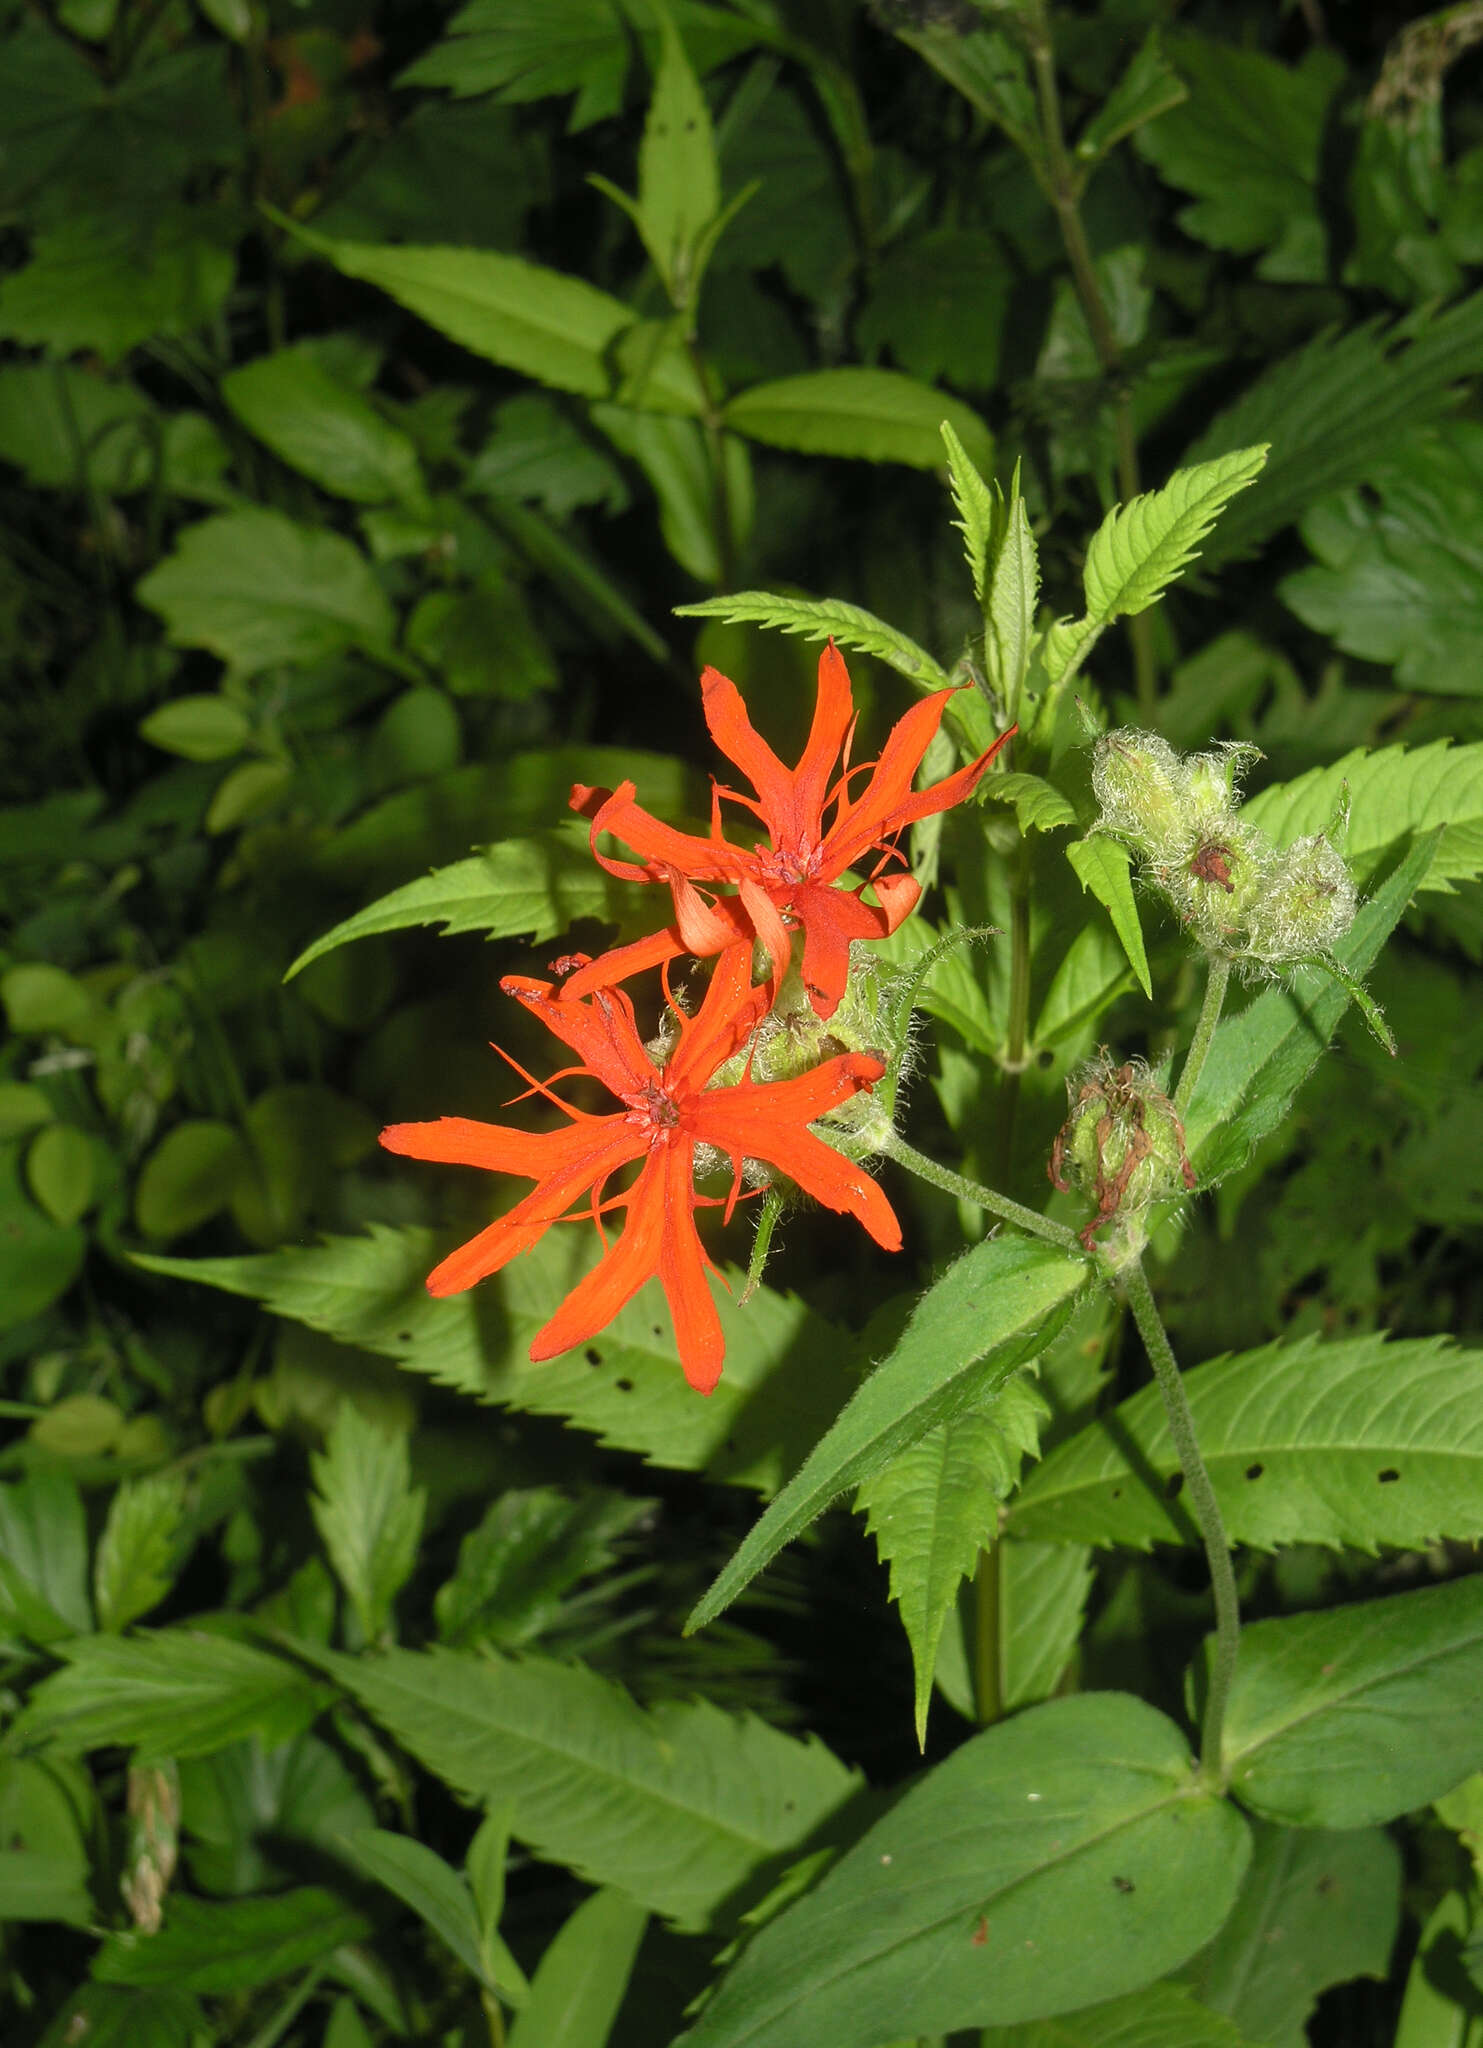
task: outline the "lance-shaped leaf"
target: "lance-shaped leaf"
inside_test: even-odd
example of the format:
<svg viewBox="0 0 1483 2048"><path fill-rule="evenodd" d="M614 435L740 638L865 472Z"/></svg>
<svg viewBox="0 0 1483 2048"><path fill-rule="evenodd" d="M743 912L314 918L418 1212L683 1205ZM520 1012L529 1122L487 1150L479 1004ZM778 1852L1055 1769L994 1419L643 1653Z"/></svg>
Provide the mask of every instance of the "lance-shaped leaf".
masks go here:
<svg viewBox="0 0 1483 2048"><path fill-rule="evenodd" d="M899 372L865 367L844 367L810 372L751 386L727 403L725 421L733 430L766 444L807 453L895 462L926 469L942 463L941 422L948 419L980 468L990 466L993 442L981 418L962 402Z"/></svg>
<svg viewBox="0 0 1483 2048"><path fill-rule="evenodd" d="M1483 744L1454 745L1442 740L1417 748L1357 749L1326 767L1315 768L1292 781L1267 788L1243 806L1243 816L1285 846L1301 836L1332 830L1336 811L1348 815L1335 840L1359 882L1367 881L1390 849L1409 836L1441 830L1436 856L1417 892L1450 892L1455 883L1483 875Z"/></svg>
<svg viewBox="0 0 1483 2048"><path fill-rule="evenodd" d="M635 1450L654 1462L771 1492L804 1457L858 1382L858 1367L851 1341L796 1298L761 1286L741 1308L742 1275L716 1301L727 1343L725 1373L712 1395L698 1401L676 1366L671 1329L652 1288L641 1291L590 1343L549 1361L531 1364L528 1347L558 1301L578 1283L600 1249L595 1233L553 1232L476 1290L439 1300L428 1295L424 1280L445 1247L429 1231L373 1226L368 1234L254 1256L209 1260L135 1259L148 1270L213 1286L263 1302L271 1311L345 1343L393 1358L399 1365L480 1400L564 1418L613 1447Z"/></svg>
<svg viewBox="0 0 1483 2048"><path fill-rule="evenodd" d="M1197 1437L1232 1541L1270 1548L1289 1543L1321 1543L1373 1551L1383 1545L1422 1551L1440 1539L1483 1539L1483 1351L1458 1351L1445 1337L1393 1342L1377 1333L1329 1345L1311 1337L1209 1362L1183 1376ZM1135 1546L1198 1540L1183 1503L1179 1464L1158 1390L1150 1385L1055 1449L1029 1476L1009 1509L1009 1526L1022 1537Z"/></svg>
<svg viewBox="0 0 1483 2048"><path fill-rule="evenodd" d="M310 1459L316 1490L310 1501L315 1522L366 1639L375 1639L387 1627L392 1601L414 1568L426 1501L425 1490L411 1488L409 1450L405 1435L387 1435L348 1398L341 1402L323 1451Z"/></svg>
<svg viewBox="0 0 1483 2048"><path fill-rule="evenodd" d="M478 1983L513 2004L522 2005L528 1993L527 1980L495 1931L483 1929L467 1881L427 1845L414 1837L379 1828L362 1828L333 1837L333 1846L371 1880L384 1886L420 1917Z"/></svg>
<svg viewBox="0 0 1483 2048"><path fill-rule="evenodd" d="M795 2048L808 2041L840 2048L877 2048L900 2037L1036 2019L1130 1992L1157 1980L1213 1935L1231 1906L1249 1854L1247 1830L1236 1810L1200 1785L1181 1732L1156 1710L1125 1694L1086 1694L1037 1706L976 1736L920 1779L811 1892L762 1929L684 2041L684 2048Z"/></svg>
<svg viewBox="0 0 1483 2048"><path fill-rule="evenodd" d="M618 1686L581 1667L541 1659L395 1651L376 1658L354 1659L302 1646L426 1767L468 1799L509 1805L512 1831L539 1855L569 1865L590 1882L618 1886L635 1901L696 1929L770 1864L793 1850L857 1788L854 1776L818 1742L795 1740L750 1717L735 1718L704 1702L667 1702L646 1713Z"/></svg>
<svg viewBox="0 0 1483 2048"><path fill-rule="evenodd" d="M647 1915L619 1892L605 1889L585 1899L572 1913L546 1949L531 1980L531 1994L510 2035L509 2048L605 2048L647 1924Z"/></svg>
<svg viewBox="0 0 1483 2048"><path fill-rule="evenodd" d="M1054 1247L1020 1238L995 1238L968 1251L919 1302L897 1347L866 1381L738 1549L689 1618L687 1629L695 1630L719 1614L772 1558L847 1489L857 1486L944 1421L989 1398L1059 1327L1088 1272L1083 1262Z"/></svg>
<svg viewBox="0 0 1483 2048"><path fill-rule="evenodd" d="M1103 834L1097 833L1066 846L1066 856L1084 889L1090 892L1107 910L1127 958L1146 995L1152 998L1152 985L1137 906L1132 887L1129 850Z"/></svg>
<svg viewBox="0 0 1483 2048"><path fill-rule="evenodd" d="M1377 1600L1259 1622L1245 1627L1224 1729L1223 1762L1233 1794L1256 1812L1288 1825L1344 1829L1380 1824L1440 1797L1483 1765L1483 1577L1470 1576Z"/></svg>
<svg viewBox="0 0 1483 2048"><path fill-rule="evenodd" d="M1273 987L1218 1027L1185 1120L1187 1150L1202 1183L1210 1184L1243 1162L1254 1145L1278 1124L1338 1025L1350 998L1342 987L1316 970L1302 971L1301 993ZM1356 977L1366 973L1426 876L1435 851L1434 835L1419 840L1359 913L1348 935L1334 950L1342 966Z"/></svg>
<svg viewBox="0 0 1483 2048"><path fill-rule="evenodd" d="M608 878L589 858L586 829L561 827L500 842L477 854L408 883L340 923L309 946L287 971L289 980L313 961L357 938L419 926L440 925L446 935L477 931L491 937L530 936L538 942L566 929L577 917L605 917L611 904Z"/></svg>
<svg viewBox="0 0 1483 2048"><path fill-rule="evenodd" d="M735 592L675 608L679 617L719 617L730 623L754 623L813 641L833 639L841 646L877 657L924 689L940 689L949 685L950 677L927 651L871 612L838 600L813 600L760 591Z"/></svg>

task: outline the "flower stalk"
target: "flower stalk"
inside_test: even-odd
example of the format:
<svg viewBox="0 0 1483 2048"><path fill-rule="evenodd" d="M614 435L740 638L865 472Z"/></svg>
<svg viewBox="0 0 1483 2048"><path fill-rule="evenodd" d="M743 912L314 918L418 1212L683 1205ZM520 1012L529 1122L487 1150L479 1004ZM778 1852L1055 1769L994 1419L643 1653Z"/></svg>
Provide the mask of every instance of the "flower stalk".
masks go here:
<svg viewBox="0 0 1483 2048"><path fill-rule="evenodd" d="M1033 1235L1080 1256L1082 1249L1073 1231L1004 1195L939 1165L893 1130L882 1135L878 1142L882 1153L932 1185L973 1204Z"/></svg>

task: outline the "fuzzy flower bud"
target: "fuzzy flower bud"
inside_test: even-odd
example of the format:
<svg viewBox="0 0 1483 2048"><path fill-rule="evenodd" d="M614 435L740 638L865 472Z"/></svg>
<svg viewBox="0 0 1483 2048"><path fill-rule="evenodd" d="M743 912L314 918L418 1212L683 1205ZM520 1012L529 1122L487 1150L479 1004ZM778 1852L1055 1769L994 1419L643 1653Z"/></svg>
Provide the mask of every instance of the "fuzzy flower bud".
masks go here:
<svg viewBox="0 0 1483 2048"><path fill-rule="evenodd" d="M1322 960L1347 931L1357 908L1357 895L1341 856L1326 835L1313 835L1283 850L1240 816L1239 781L1259 751L1246 743L1231 743L1183 757L1158 736L1132 730L1106 734L1098 744L1092 780L1101 808L1097 828L1121 840L1139 858L1146 881L1167 899L1176 916L1202 948L1260 973L1308 960Z"/></svg>
<svg viewBox="0 0 1483 2048"><path fill-rule="evenodd" d="M1122 1266L1141 1251L1148 1235L1142 1221L1150 1206L1196 1184L1186 1152L1183 1125L1170 1100L1153 1085L1146 1065L1138 1060L1116 1065L1105 1052L1068 1077L1069 1115L1053 1145L1048 1172L1053 1185L1064 1191L1074 1187L1096 1203L1096 1212L1080 1232L1085 1246L1093 1251L1097 1232L1107 1225L1113 1226L1101 1249L1111 1265Z"/></svg>

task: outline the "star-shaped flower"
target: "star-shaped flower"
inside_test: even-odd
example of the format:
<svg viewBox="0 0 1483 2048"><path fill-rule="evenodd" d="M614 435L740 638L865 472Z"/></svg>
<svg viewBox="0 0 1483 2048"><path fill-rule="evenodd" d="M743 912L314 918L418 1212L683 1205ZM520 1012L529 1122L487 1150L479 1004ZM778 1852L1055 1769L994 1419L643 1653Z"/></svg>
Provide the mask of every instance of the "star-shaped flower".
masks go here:
<svg viewBox="0 0 1483 2048"><path fill-rule="evenodd" d="M611 792L577 785L571 806L590 819L593 851L609 873L624 879L669 883L676 917L668 929L606 954L573 976L564 991L569 1000L686 952L703 958L755 935L770 955L775 989L788 962L792 930L803 931L802 979L818 1016L831 1017L845 990L851 941L886 937L915 907L921 889L909 872L889 868L905 826L957 804L972 793L1013 727L976 760L923 791L911 786L953 691L941 690L919 701L895 724L877 760L836 774L842 753L847 761L856 715L844 660L831 640L820 655L817 699L809 738L796 768L787 769L753 727L737 687L712 667L701 675L704 717L717 745L750 781L756 796L715 786L710 835L703 838L666 826L638 804L632 781ZM720 800L744 805L767 831L766 844L739 848L723 836ZM597 850L598 835L606 830L627 844L644 864L612 859ZM867 883L853 889L833 885L876 854ZM738 893L708 901L696 883L734 885ZM859 796L848 794L852 778L869 772ZM876 905L863 901L866 885L874 887Z"/></svg>
<svg viewBox="0 0 1483 2048"><path fill-rule="evenodd" d="M589 999L573 999L550 983L512 975L501 984L577 1052L583 1064L555 1077L593 1075L618 1098L622 1108L603 1116L577 1110L535 1083L571 1120L552 1132L534 1133L459 1117L388 1127L380 1142L395 1153L530 1177L538 1186L516 1206L442 1261L426 1282L434 1296L458 1293L498 1270L570 1213L602 1216L624 1210L623 1231L547 1322L530 1347L532 1361L544 1360L583 1342L610 1321L648 1278L658 1275L673 1318L680 1360L690 1385L709 1393L721 1374L725 1340L704 1271L709 1264L693 1218L701 1198L693 1186L698 1145L730 1158L734 1175L727 1214L737 1200L745 1160L764 1160L824 1205L856 1217L883 1249L900 1249L900 1226L882 1191L866 1173L808 1129L811 1123L881 1078L883 1062L866 1053L840 1054L793 1080L709 1086L718 1069L743 1045L766 1005L768 989L751 985L749 942L723 951L697 1014L676 1013L678 1037L666 1061L656 1066L639 1037L631 1001L619 989L600 989ZM635 1160L643 1164L631 1187L605 1196L608 1178Z"/></svg>

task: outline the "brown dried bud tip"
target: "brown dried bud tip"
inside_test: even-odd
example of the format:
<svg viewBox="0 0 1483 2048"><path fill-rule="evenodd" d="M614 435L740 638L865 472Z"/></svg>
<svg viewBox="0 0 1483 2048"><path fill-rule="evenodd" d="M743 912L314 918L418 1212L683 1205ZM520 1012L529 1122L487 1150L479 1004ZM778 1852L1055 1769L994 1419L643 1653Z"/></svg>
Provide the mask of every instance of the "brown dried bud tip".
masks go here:
<svg viewBox="0 0 1483 2048"><path fill-rule="evenodd" d="M1105 1246L1119 1262L1140 1250L1143 1238L1136 1221L1151 1203L1172 1194L1180 1182L1191 1191L1197 1183L1186 1152L1183 1124L1169 1099L1153 1085L1143 1062L1114 1064L1105 1052L1067 1081L1071 1112L1055 1140L1047 1170L1053 1185L1065 1192L1074 1186L1096 1202L1096 1213L1081 1231L1082 1241L1091 1252L1098 1231L1115 1220L1123 1223L1116 1246Z"/></svg>

